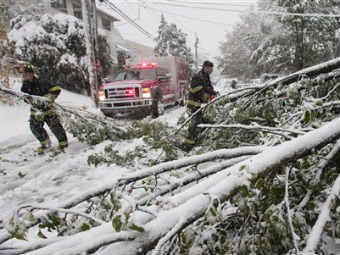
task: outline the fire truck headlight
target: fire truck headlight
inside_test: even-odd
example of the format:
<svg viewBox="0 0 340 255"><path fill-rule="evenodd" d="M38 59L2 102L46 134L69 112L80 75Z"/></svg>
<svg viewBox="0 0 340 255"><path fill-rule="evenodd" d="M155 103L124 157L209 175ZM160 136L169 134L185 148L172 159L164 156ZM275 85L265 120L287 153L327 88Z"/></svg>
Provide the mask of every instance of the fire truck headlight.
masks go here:
<svg viewBox="0 0 340 255"><path fill-rule="evenodd" d="M99 90L97 95L99 100L100 101L106 100L105 99L105 95L104 90Z"/></svg>
<svg viewBox="0 0 340 255"><path fill-rule="evenodd" d="M143 88L143 98L151 98L151 89L149 88Z"/></svg>

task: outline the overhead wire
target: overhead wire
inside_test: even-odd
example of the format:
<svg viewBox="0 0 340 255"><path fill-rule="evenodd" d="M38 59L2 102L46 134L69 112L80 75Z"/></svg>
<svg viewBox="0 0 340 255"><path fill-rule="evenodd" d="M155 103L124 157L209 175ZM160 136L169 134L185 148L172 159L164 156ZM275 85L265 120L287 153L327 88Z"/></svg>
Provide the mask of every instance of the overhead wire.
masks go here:
<svg viewBox="0 0 340 255"><path fill-rule="evenodd" d="M141 6L147 11L152 10L152 9L161 13L167 13L162 10L159 10L155 8L150 7L148 4L144 3L143 2ZM184 28L184 27L187 29L184 29L192 32L192 33L196 33L196 31L192 31L191 29L186 26L180 21L176 18L177 22L179 22L180 25ZM198 46L198 48L206 52L206 54L210 52L209 50L201 46ZM187 38L188 41L193 45L194 45L194 42L189 38ZM177 15L171 15L174 17L179 16ZM187 18L192 20L194 18ZM141 1L142 0L138 1L141 2ZM182 16L181 14L180 16Z"/></svg>
<svg viewBox="0 0 340 255"><path fill-rule="evenodd" d="M230 25L230 24L214 21L209 20L201 19L195 17L191 17L168 11L162 10L152 7L149 6L145 8L147 8L151 9L155 11L163 13L167 13L171 15L180 17L191 20L192 21L197 21L202 22L209 23L217 25L227 26Z"/></svg>
<svg viewBox="0 0 340 255"><path fill-rule="evenodd" d="M237 1L239 2L234 2L234 3L229 1L227 2L210 2L194 1L186 2L188 1L175 0L169 1L169 0L166 2L172 3L187 4L191 4L208 5L216 5L223 6L240 7L245 7L249 6L256 5L256 2L243 2Z"/></svg>
<svg viewBox="0 0 340 255"><path fill-rule="evenodd" d="M155 38L152 34L147 31L142 27L139 25L132 19L120 9L114 4L110 1L108 0L104 0L104 3L111 9L117 13L128 22L138 29L141 32L148 37L153 40Z"/></svg>
<svg viewBox="0 0 340 255"><path fill-rule="evenodd" d="M271 11L253 10L249 10L249 11L257 13L272 15L287 16L292 16L313 17L322 17L339 18L340 16L340 15L334 14L313 13L297 13L285 12ZM230 9L201 6L191 6L183 4L179 4L160 2L153 2L153 4L160 5L170 6L175 7L187 8L192 9L207 10L225 12L243 13L246 11L240 10Z"/></svg>

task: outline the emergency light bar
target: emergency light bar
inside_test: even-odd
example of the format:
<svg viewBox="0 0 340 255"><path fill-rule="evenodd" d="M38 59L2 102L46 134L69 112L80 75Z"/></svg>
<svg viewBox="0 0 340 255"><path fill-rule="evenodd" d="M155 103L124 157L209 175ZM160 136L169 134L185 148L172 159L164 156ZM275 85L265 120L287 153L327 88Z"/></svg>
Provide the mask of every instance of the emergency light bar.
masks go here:
<svg viewBox="0 0 340 255"><path fill-rule="evenodd" d="M141 68L139 69L146 68L154 68L158 67L157 63L153 62L152 63L148 63L144 62L145 63L137 64L137 68Z"/></svg>

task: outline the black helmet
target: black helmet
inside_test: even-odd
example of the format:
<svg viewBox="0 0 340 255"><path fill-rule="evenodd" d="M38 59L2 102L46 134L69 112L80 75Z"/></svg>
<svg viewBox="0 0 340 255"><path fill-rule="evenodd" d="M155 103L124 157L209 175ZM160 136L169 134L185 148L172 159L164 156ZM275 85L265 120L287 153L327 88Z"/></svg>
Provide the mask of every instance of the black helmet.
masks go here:
<svg viewBox="0 0 340 255"><path fill-rule="evenodd" d="M207 60L203 62L203 68L206 67L212 67L215 65L213 63Z"/></svg>

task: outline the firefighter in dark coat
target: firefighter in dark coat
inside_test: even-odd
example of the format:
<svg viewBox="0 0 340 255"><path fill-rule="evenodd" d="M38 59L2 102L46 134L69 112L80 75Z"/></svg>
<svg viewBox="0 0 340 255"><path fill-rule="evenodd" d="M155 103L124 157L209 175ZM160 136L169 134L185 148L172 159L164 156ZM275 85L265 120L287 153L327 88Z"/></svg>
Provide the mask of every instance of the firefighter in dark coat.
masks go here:
<svg viewBox="0 0 340 255"><path fill-rule="evenodd" d="M33 134L39 141L41 145L37 150L38 153L43 153L47 149L51 147L51 141L44 127L43 128L45 122L58 140L59 144L58 149L63 150L68 146L68 142L65 130L61 124L58 116L53 105L53 103L61 91L60 87L38 79L34 72L33 66L28 64L18 66L19 72L23 73L23 82L21 91L29 95L24 96L26 102L32 104L29 123L30 123L30 128ZM46 100L34 100L30 95L46 97Z"/></svg>
<svg viewBox="0 0 340 255"><path fill-rule="evenodd" d="M213 70L213 63L209 61L205 61L202 66L202 70L193 76L189 90L189 95L187 105L187 107L189 114L193 114L200 108L202 104L207 103L211 100L216 97L216 93L212 86L210 79L210 75ZM202 110L194 116L189 125L188 131L188 135L185 140L184 149L188 151L192 149L198 141L197 140L203 129L196 127L200 124L209 122L204 116Z"/></svg>

